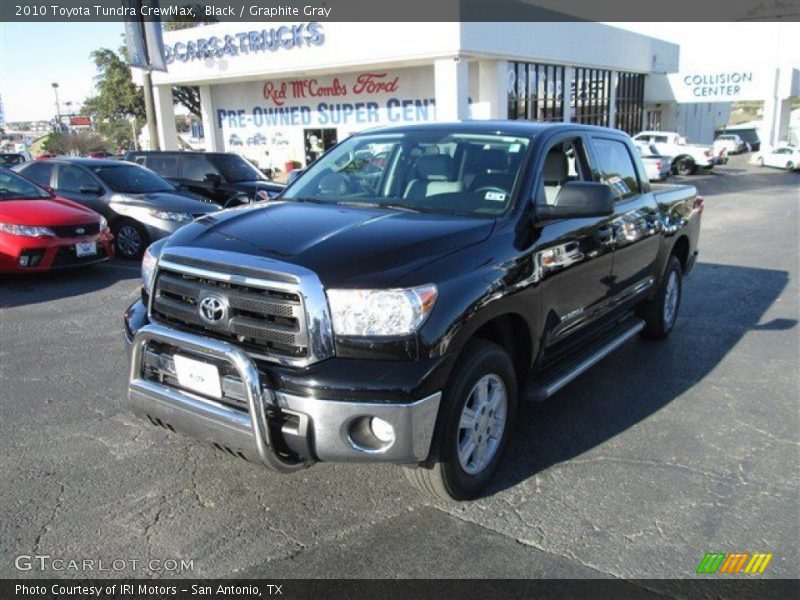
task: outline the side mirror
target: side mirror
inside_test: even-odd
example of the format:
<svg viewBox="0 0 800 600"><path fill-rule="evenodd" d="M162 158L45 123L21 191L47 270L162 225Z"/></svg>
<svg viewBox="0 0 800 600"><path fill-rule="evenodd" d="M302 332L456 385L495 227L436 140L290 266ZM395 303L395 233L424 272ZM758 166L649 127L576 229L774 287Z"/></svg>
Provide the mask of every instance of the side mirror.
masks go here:
<svg viewBox="0 0 800 600"><path fill-rule="evenodd" d="M561 187L553 205L536 205L536 214L539 220L552 220L570 218L579 218L607 216L613 214L614 204L616 196L611 187L605 183L595 182L571 181L566 183Z"/></svg>
<svg viewBox="0 0 800 600"><path fill-rule="evenodd" d="M96 196L102 195L102 191L99 187L93 186L82 186L79 190L81 194L94 195L98 195Z"/></svg>
<svg viewBox="0 0 800 600"><path fill-rule="evenodd" d="M215 188L222 184L222 178L217 174L213 173L209 173L204 176L203 182L212 184Z"/></svg>

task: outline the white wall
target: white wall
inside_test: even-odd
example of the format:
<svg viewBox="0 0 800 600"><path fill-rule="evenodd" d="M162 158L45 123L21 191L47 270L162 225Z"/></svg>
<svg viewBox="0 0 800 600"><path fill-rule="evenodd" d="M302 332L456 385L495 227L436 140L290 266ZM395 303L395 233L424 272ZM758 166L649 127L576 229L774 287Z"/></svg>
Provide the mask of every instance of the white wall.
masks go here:
<svg viewBox="0 0 800 600"><path fill-rule="evenodd" d="M701 144L713 144L715 130L724 127L728 122L730 111L730 103L688 103L662 102L659 107L654 103L647 103L644 111L660 109L662 117L660 130L665 131L676 131L685 137L690 143Z"/></svg>

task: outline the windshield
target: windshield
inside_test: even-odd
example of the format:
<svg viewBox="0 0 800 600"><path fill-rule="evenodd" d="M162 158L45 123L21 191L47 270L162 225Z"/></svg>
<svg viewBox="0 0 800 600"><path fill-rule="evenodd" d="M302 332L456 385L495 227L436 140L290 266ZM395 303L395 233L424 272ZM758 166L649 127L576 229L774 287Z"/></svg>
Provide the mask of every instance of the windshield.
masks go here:
<svg viewBox="0 0 800 600"><path fill-rule="evenodd" d="M96 175L110 188L116 192L137 194L174 191L175 187L166 180L146 168L130 164L104 165L89 166L90 170Z"/></svg>
<svg viewBox="0 0 800 600"><path fill-rule="evenodd" d="M211 161L219 170L226 181L233 183L267 179L264 175L250 163L240 156L235 154L217 154L209 157Z"/></svg>
<svg viewBox="0 0 800 600"><path fill-rule="evenodd" d="M288 200L350 205L379 206L423 212L493 216L503 213L509 205L522 169L530 139L499 134L455 133L421 129L403 133L358 135L343 142L318 159L280 198Z"/></svg>
<svg viewBox="0 0 800 600"><path fill-rule="evenodd" d="M24 178L9 171L4 170L0 172L0 200L13 199L43 199L52 198L48 192Z"/></svg>

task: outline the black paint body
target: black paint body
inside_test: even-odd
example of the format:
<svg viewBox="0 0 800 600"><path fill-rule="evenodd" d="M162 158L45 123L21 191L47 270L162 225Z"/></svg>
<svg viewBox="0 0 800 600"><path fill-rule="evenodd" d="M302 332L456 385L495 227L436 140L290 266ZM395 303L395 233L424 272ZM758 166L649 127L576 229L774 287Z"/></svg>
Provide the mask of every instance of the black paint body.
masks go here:
<svg viewBox="0 0 800 600"><path fill-rule="evenodd" d="M331 399L383 402L411 402L443 389L464 345L477 332L507 345L522 376L535 375L537 368L561 360L604 327L628 315L637 304L651 297L658 287L670 254L675 250L688 273L696 258L700 220L695 189L687 186L653 191L638 158L639 194L615 204L613 214L599 217L542 221L537 218L535 198L546 153L560 139L581 137L593 170L599 164L592 141L594 135L625 142L633 156L638 156L625 133L588 126L515 122L474 122L423 126L527 137L532 140L524 175L509 210L499 218L448 216L381 209L297 203L278 199L265 205L215 213L182 228L168 239L167 246L203 247L263 256L298 264L315 271L326 288L393 288L433 283L438 286L438 298L430 315L415 336L381 341L336 337L336 357L302 369L280 367L270 363L258 364L270 385L289 392ZM140 302L131 307L126 318L130 332L146 322L145 308ZM562 259L547 262L554 253Z"/></svg>

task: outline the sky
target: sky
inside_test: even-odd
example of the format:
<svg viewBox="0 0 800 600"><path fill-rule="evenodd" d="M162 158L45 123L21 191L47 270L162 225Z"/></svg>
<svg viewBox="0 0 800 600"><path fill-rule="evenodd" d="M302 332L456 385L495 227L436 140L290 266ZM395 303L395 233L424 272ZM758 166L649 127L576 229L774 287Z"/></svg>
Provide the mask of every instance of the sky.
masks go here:
<svg viewBox="0 0 800 600"><path fill-rule="evenodd" d="M51 84L59 82L59 98L62 104L71 100L74 110L93 92L95 68L89 56L91 51L101 47L117 48L122 45L123 23L87 23L73 22L69 23L0 23L0 94L4 103L6 121L52 119L55 113L55 98ZM800 23L609 23L615 26L681 44L681 69L709 67L732 68L783 63L800 68Z"/></svg>
<svg viewBox="0 0 800 600"><path fill-rule="evenodd" d="M0 23L0 93L3 101L6 121L53 119L55 114L55 96L51 84L56 81L59 85L58 92L62 107L62 112L66 112L64 102L73 101L72 109L76 110L85 98L92 95L96 70L90 56L91 51L101 47L108 47L116 50L124 43L122 35L124 28L122 23Z"/></svg>

